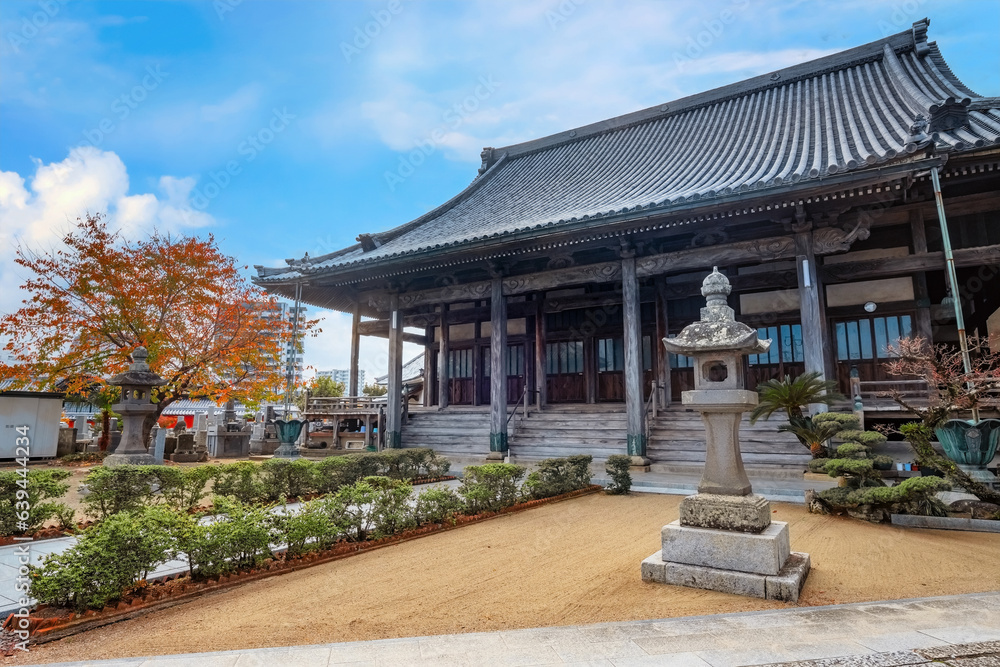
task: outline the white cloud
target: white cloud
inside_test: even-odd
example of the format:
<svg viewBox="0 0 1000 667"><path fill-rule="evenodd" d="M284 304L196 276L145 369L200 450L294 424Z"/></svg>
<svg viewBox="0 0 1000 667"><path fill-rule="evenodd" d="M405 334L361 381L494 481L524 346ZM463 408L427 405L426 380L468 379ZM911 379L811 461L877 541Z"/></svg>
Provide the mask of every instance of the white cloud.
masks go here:
<svg viewBox="0 0 1000 667"><path fill-rule="evenodd" d="M223 120L227 120L244 112L256 109L263 93L263 88L260 84L254 83L243 86L231 95L216 104L203 105L200 109L202 119L209 122Z"/></svg>
<svg viewBox="0 0 1000 667"><path fill-rule="evenodd" d="M47 164L36 161L35 174L25 176L12 172L0 172L0 283L7 287L24 283L20 268L13 263L18 244L41 249L52 246L73 224L76 219L88 213L106 213L111 226L131 236L147 233L154 228L164 231L178 232L214 224L213 217L192 207L188 198L196 179L164 176L159 181L160 196L152 193L129 194L129 177L124 163L115 153L90 147L79 147L71 150L66 160ZM23 297L19 290L5 289L0 297L0 312L13 312Z"/></svg>

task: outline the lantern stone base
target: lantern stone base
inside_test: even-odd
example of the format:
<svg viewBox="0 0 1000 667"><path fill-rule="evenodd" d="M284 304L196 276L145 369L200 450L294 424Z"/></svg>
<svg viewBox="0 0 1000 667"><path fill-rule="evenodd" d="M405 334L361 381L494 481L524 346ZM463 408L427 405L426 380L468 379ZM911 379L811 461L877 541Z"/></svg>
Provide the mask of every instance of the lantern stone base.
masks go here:
<svg viewBox="0 0 1000 667"><path fill-rule="evenodd" d="M774 521L759 533L751 533L681 525L679 520L662 527L662 549L642 562L641 571L643 580L719 591L762 598L795 601L810 567L809 554L791 553L787 523Z"/></svg>
<svg viewBox="0 0 1000 667"><path fill-rule="evenodd" d="M103 461L103 466L108 467L123 465L155 465L157 462L153 455L146 453L124 453L120 454L116 453L107 456Z"/></svg>
<svg viewBox="0 0 1000 667"><path fill-rule="evenodd" d="M680 525L688 526L754 533L762 533L771 523L771 510L769 502L763 497L755 494L740 496L701 493L684 498L680 505Z"/></svg>
<svg viewBox="0 0 1000 667"><path fill-rule="evenodd" d="M781 569L775 575L766 575L664 561L660 551L643 560L641 567L643 581L705 589L752 597L796 602L810 568L810 557L807 553L792 552Z"/></svg>

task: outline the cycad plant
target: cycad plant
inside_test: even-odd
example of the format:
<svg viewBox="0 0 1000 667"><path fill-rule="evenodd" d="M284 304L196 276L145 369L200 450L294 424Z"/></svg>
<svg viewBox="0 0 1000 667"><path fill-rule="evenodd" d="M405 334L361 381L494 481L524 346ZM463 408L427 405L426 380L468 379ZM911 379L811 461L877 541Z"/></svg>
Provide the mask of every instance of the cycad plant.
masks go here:
<svg viewBox="0 0 1000 667"><path fill-rule="evenodd" d="M804 408L811 404L830 404L844 398L837 390L837 382L821 379L819 372L810 372L793 378L787 375L781 379L773 379L758 386L759 400L758 404L750 414L751 425L761 418L767 419L776 412L785 411L790 423L780 429L793 433L804 446L810 449L814 457L822 455L822 443L833 435L821 437L826 428L813 423L804 413Z"/></svg>
<svg viewBox="0 0 1000 667"><path fill-rule="evenodd" d="M792 433L805 445L809 448L814 459L825 458L826 450L825 443L842 429L838 423L815 421L809 417L790 417L789 422L778 427L779 431Z"/></svg>

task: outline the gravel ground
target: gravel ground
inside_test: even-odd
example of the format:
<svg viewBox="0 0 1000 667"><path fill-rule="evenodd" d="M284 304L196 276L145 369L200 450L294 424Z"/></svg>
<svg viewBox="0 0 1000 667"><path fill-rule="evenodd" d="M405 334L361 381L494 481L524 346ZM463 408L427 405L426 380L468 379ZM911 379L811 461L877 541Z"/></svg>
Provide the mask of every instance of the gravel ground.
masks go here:
<svg viewBox="0 0 1000 667"><path fill-rule="evenodd" d="M31 653L7 660L10 665L334 642L682 616L781 608L792 604L641 582L639 562L659 548L660 527L678 516L679 496L637 494L626 497L588 496L473 525L200 598L196 601L34 648ZM798 605L807 606L988 591L1000 588L996 557L1000 550L1000 535L878 526L846 518L811 515L798 505L774 504L774 519L789 522L793 550L811 552L813 567Z"/></svg>

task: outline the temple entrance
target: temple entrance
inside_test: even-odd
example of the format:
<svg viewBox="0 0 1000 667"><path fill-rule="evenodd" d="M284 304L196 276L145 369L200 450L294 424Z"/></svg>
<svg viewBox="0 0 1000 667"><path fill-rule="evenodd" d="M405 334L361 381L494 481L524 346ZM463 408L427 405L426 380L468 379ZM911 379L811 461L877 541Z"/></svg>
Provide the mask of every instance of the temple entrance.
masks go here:
<svg viewBox="0 0 1000 667"><path fill-rule="evenodd" d="M519 343L508 345L505 361L507 373L507 394L506 403L511 404L521 400L526 381L525 350L525 344ZM481 386L481 395L484 399L482 404L489 404L491 396L491 366L488 346L481 355L483 367Z"/></svg>
<svg viewBox="0 0 1000 667"><path fill-rule="evenodd" d="M581 403L586 402L586 385L584 355L584 340L571 340L570 341L552 342L546 344L546 377L548 401L552 403Z"/></svg>
<svg viewBox="0 0 1000 667"><path fill-rule="evenodd" d="M601 338L596 340L597 348L597 401L602 402L625 402L624 357L624 342L622 336L613 338Z"/></svg>
<svg viewBox="0 0 1000 667"><path fill-rule="evenodd" d="M448 350L449 378L449 405L470 405L474 404L473 349L469 348Z"/></svg>
<svg viewBox="0 0 1000 667"><path fill-rule="evenodd" d="M912 314L900 314L838 321L834 323L837 348L837 379L842 393L849 395L851 371L856 368L860 380L864 382L892 380L883 367L886 362L893 358L888 349L890 345L895 345L900 338L912 336Z"/></svg>

